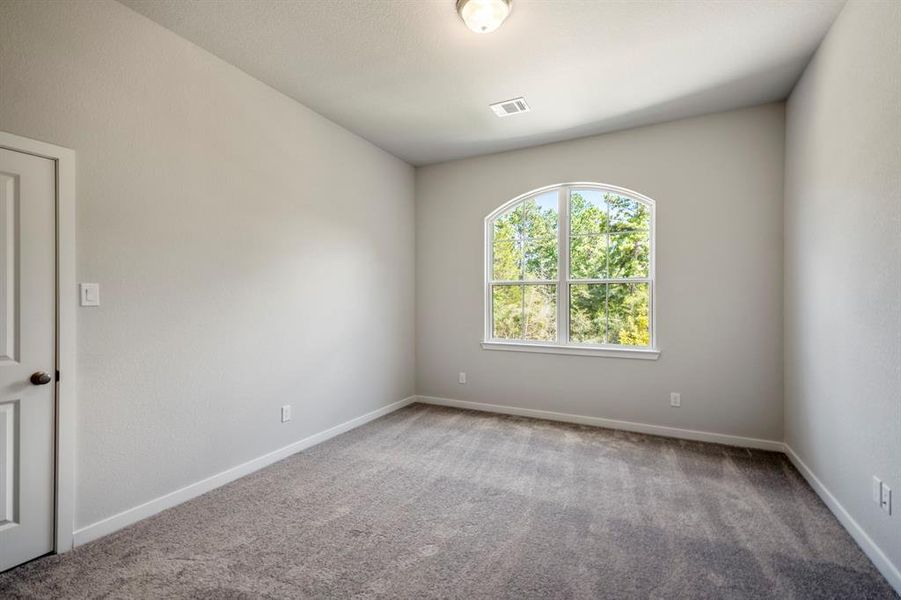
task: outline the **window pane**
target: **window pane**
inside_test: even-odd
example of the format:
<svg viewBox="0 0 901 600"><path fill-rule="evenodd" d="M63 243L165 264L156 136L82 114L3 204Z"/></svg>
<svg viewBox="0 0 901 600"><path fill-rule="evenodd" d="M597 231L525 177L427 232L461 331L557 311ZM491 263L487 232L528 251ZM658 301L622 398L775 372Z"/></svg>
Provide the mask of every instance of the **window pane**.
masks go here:
<svg viewBox="0 0 901 600"><path fill-rule="evenodd" d="M578 284L570 286L570 340L575 343L590 343L599 344L604 343L606 323L606 290L607 284Z"/></svg>
<svg viewBox="0 0 901 600"><path fill-rule="evenodd" d="M607 211L607 204L604 199L602 192L597 190L573 190L570 194L570 232L575 235L589 233L603 233L607 231L608 216Z"/></svg>
<svg viewBox="0 0 901 600"><path fill-rule="evenodd" d="M645 205L635 200L626 197L611 193L606 193L605 197L609 206L610 231L622 231L649 230L650 217L650 213Z"/></svg>
<svg viewBox="0 0 901 600"><path fill-rule="evenodd" d="M649 284L640 284L609 284L607 300L608 310L608 343L615 344L637 346L650 346L649 309Z"/></svg>
<svg viewBox="0 0 901 600"><path fill-rule="evenodd" d="M489 327L492 339L557 342L560 327L568 328L568 340L574 344L649 347L651 342L650 299L652 207L625 195L592 187L589 183L585 189L569 189L563 214L559 214L560 188L522 200L496 217L491 224L491 283L492 322ZM569 254L568 273L559 273L560 236L565 236ZM558 321L558 294L568 294L569 306L565 321ZM566 216L569 231L559 230L561 216ZM583 284L565 284L565 278L592 282Z"/></svg>
<svg viewBox="0 0 901 600"><path fill-rule="evenodd" d="M495 240L493 246L493 271L492 278L496 281L517 281L522 279L522 266L523 254L522 245L520 241Z"/></svg>
<svg viewBox="0 0 901 600"><path fill-rule="evenodd" d="M610 278L649 277L650 240L648 232L632 232L630 233L618 233L610 234L608 253Z"/></svg>
<svg viewBox="0 0 901 600"><path fill-rule="evenodd" d="M525 339L531 340L556 341L556 285L525 285Z"/></svg>
<svg viewBox="0 0 901 600"><path fill-rule="evenodd" d="M605 234L574 237L570 239L570 277L577 279L592 279L605 278L607 271L607 238Z"/></svg>
<svg viewBox="0 0 901 600"><path fill-rule="evenodd" d="M525 280L551 280L557 278L557 238L546 238L539 240L531 240L524 243L525 276Z"/></svg>
<svg viewBox="0 0 901 600"><path fill-rule="evenodd" d="M501 285L492 287L492 309L493 313L492 336L496 339L522 339L522 309L523 291L520 285Z"/></svg>
<svg viewBox="0 0 901 600"><path fill-rule="evenodd" d="M558 192L554 190L525 201L523 207L523 236L528 239L541 238L556 238L558 221Z"/></svg>
<svg viewBox="0 0 901 600"><path fill-rule="evenodd" d="M493 228L493 240L498 241L502 240L509 241L517 240L521 237L521 233L523 212L523 205L519 203L494 219Z"/></svg>

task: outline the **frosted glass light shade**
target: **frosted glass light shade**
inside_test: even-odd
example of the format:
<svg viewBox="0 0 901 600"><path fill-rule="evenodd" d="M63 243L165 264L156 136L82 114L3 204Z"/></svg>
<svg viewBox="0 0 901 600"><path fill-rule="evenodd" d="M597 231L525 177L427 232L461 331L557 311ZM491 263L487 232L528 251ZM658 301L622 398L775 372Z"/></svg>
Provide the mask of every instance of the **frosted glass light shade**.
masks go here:
<svg viewBox="0 0 901 600"><path fill-rule="evenodd" d="M457 10L467 27L476 33L486 33L494 31L500 26L510 13L512 0L457 0Z"/></svg>

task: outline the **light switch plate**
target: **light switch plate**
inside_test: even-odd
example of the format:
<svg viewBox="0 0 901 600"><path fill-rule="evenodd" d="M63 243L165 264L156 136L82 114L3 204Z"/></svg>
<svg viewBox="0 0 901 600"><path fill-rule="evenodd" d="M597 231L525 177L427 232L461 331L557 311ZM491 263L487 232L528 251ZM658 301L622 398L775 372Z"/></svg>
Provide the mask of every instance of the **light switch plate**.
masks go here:
<svg viewBox="0 0 901 600"><path fill-rule="evenodd" d="M80 306L100 306L99 283L80 283Z"/></svg>

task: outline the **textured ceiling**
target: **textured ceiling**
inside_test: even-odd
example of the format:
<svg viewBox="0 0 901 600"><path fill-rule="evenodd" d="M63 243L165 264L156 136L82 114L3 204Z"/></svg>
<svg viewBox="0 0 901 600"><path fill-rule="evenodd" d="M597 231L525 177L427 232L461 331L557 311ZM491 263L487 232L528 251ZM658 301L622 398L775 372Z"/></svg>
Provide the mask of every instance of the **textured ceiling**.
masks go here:
<svg viewBox="0 0 901 600"><path fill-rule="evenodd" d="M843 0L666 1L618 2L567 0L514 0L513 13L499 30L490 34L474 34L457 18L453 0L119 0L130 7L401 158L416 165L522 147L777 100L785 98L843 5ZM487 104L524 95L533 111L499 120Z"/></svg>

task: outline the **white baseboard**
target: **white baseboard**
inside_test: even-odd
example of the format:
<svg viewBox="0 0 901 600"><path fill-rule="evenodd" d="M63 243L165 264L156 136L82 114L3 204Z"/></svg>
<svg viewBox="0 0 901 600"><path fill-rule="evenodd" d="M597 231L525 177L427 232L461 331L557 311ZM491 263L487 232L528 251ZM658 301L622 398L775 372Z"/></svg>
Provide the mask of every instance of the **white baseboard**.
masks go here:
<svg viewBox="0 0 901 600"><path fill-rule="evenodd" d="M74 531L74 545L78 546L99 538L219 487L305 449L311 447L415 402L429 404L602 427L668 437L774 451L784 452L802 475L896 591L901 595L901 572L800 458L791 447L783 442L640 423L541 410L490 404L428 396L411 396L293 443L282 448L82 528Z"/></svg>
<svg viewBox="0 0 901 600"><path fill-rule="evenodd" d="M77 530L74 533L74 545L78 546L99 538L212 490L303 450L318 444L408 405L416 401L416 396L411 396L335 426L305 438L262 456L226 470L217 474Z"/></svg>
<svg viewBox="0 0 901 600"><path fill-rule="evenodd" d="M781 452L785 453L790 460L898 594L901 595L901 571L885 554L788 444L783 442L691 430L548 411L459 400L429 396L416 396L416 402L481 411L603 427L648 434Z"/></svg>
<svg viewBox="0 0 901 600"><path fill-rule="evenodd" d="M813 472L801 459L789 445L785 443L785 453L789 459L865 553L898 594L901 595L901 570L893 564L879 547Z"/></svg>
<svg viewBox="0 0 901 600"><path fill-rule="evenodd" d="M541 410L490 404L428 396L417 396L417 402L436 405L461 408L481 411L587 425L668 437L780 452L784 452L784 444L780 441L753 438L685 429L641 423L578 415Z"/></svg>

